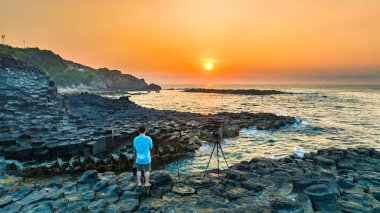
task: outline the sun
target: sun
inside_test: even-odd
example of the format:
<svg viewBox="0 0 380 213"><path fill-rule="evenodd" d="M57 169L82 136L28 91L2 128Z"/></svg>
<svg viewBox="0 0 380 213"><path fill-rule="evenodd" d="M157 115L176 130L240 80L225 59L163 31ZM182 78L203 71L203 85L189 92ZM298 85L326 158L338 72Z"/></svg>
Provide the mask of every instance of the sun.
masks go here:
<svg viewBox="0 0 380 213"><path fill-rule="evenodd" d="M203 63L204 70L209 71L213 70L215 67L216 62L217 64L217 60L212 58L203 58L202 60L201 58L202 65Z"/></svg>
<svg viewBox="0 0 380 213"><path fill-rule="evenodd" d="M214 69L213 68L213 64L211 62L207 62L204 64L204 68L209 71L210 70Z"/></svg>

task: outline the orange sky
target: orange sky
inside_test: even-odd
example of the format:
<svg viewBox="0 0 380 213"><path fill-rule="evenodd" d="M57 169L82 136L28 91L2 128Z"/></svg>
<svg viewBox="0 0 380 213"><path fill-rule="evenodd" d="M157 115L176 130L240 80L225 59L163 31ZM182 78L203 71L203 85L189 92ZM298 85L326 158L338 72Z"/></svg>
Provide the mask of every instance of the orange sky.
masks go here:
<svg viewBox="0 0 380 213"><path fill-rule="evenodd" d="M181 0L85 0L81 1L67 0L63 1L47 0L0 0L0 34L7 34L6 43L17 46L22 46L22 40L26 40L26 45L52 50L63 57L89 66L116 69L144 78L149 82L164 83L380 83L380 0ZM213 63L213 69L207 72L204 67L207 58Z"/></svg>

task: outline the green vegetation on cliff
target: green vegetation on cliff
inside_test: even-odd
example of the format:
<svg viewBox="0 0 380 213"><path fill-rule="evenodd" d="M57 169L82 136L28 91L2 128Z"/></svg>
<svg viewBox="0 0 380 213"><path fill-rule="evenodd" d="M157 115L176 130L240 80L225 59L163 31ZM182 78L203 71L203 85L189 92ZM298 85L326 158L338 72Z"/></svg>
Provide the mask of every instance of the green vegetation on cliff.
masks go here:
<svg viewBox="0 0 380 213"><path fill-rule="evenodd" d="M57 85L61 87L80 86L84 86L96 89L112 89L135 90L160 90L161 88L157 85L153 84L149 85L142 79L140 79L128 74L124 74L116 70L109 70L104 68L100 69L96 69L86 66L64 59L58 55L49 50L42 50L38 48L19 48L6 45L0 45L0 54L8 55L14 58L27 63L29 65L39 69L47 73L49 77L55 81Z"/></svg>

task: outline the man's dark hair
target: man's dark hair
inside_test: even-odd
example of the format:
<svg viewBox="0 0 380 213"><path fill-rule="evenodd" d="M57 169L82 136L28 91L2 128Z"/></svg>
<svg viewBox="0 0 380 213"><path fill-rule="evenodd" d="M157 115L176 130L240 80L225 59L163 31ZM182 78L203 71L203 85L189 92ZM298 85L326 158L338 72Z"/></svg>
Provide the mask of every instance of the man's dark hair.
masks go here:
<svg viewBox="0 0 380 213"><path fill-rule="evenodd" d="M141 125L138 129L139 133L144 133L146 131L146 127L142 125L142 127Z"/></svg>

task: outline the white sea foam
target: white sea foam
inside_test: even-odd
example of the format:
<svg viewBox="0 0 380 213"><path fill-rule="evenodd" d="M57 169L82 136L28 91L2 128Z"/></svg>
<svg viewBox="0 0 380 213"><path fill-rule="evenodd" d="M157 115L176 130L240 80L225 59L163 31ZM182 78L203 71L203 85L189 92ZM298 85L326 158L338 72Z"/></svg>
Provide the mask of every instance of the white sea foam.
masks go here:
<svg viewBox="0 0 380 213"><path fill-rule="evenodd" d="M293 155L298 158L303 158L305 153L309 153L309 152L304 150L299 147L296 147L293 151Z"/></svg>
<svg viewBox="0 0 380 213"><path fill-rule="evenodd" d="M248 135L253 135L260 136L267 135L271 134L272 130L257 130L257 128L253 126L254 127L245 128L241 129L240 132ZM308 121L299 119L300 118L296 118L296 122L294 124L285 126L280 129L302 129L310 125L311 125Z"/></svg>
<svg viewBox="0 0 380 213"><path fill-rule="evenodd" d="M92 89L94 88L88 87L82 84L78 86L74 86L74 85L70 87L59 87L57 88L59 93L74 93L87 92Z"/></svg>
<svg viewBox="0 0 380 213"><path fill-rule="evenodd" d="M296 117L296 121L295 123L291 125L286 127L287 128L298 129L302 129L310 125L311 125L308 121L297 118Z"/></svg>
<svg viewBox="0 0 380 213"><path fill-rule="evenodd" d="M257 128L255 127L251 127L247 128L244 128L240 130L240 133L243 133L249 135L254 135L259 136L266 135L270 134L270 130L257 130Z"/></svg>

